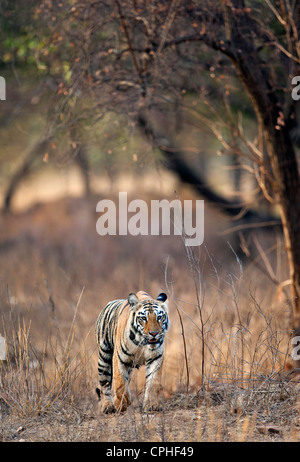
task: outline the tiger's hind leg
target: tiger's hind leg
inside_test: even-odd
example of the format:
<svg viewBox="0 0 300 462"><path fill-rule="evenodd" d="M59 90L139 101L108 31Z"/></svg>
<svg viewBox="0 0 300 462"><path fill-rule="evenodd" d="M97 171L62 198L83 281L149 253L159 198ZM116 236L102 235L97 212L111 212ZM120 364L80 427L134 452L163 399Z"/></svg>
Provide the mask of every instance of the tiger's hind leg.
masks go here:
<svg viewBox="0 0 300 462"><path fill-rule="evenodd" d="M115 407L112 401L111 391L112 373L112 360L111 355L105 355L100 349L99 353L98 366L99 382L99 386L96 390L100 403L100 410L106 414L115 412Z"/></svg>

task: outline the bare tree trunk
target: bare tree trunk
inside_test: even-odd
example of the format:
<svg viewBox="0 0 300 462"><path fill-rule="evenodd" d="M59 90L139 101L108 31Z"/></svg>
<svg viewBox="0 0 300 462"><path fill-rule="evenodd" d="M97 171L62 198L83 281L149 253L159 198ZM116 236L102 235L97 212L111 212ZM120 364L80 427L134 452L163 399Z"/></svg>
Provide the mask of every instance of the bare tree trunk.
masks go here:
<svg viewBox="0 0 300 462"><path fill-rule="evenodd" d="M166 167L178 175L182 182L190 185L205 199L219 210L227 215L231 217L235 217L239 215L246 223L267 224L281 226L280 221L274 216L266 214L260 214L254 210L246 209L243 203L233 202L227 199L216 192L208 185L206 180L200 172L196 170L194 166L189 164L185 159L184 153L178 149L172 148L170 140L167 140L163 133L153 126L151 114L147 114L140 112L138 119L139 125L143 132L162 153L164 157Z"/></svg>
<svg viewBox="0 0 300 462"><path fill-rule="evenodd" d="M265 127L265 133L273 176L276 183L276 192L280 206L281 216L289 265L291 285L292 301L294 312L294 328L298 331L300 328L300 180L298 167L295 152L291 143L290 136L284 126L277 135L273 129Z"/></svg>
<svg viewBox="0 0 300 462"><path fill-rule="evenodd" d="M91 193L89 166L89 164L88 157L86 151L86 145L82 144L78 146L78 147L75 154L75 160L79 167L81 172L84 184L85 194L86 197L89 197Z"/></svg>
<svg viewBox="0 0 300 462"><path fill-rule="evenodd" d="M300 179L297 160L287 124L283 115L283 110L277 96L275 88L267 71L260 61L257 50L250 35L244 36L243 32L247 27L247 15L234 16L232 9L228 7L227 12L229 17L231 50L235 50L231 58L235 66L238 74L251 98L259 124L262 128L273 177L273 186L280 208L289 265L294 321L293 327L298 331L300 327L300 199ZM238 7L244 6L243 0L234 1Z"/></svg>
<svg viewBox="0 0 300 462"><path fill-rule="evenodd" d="M3 209L3 213L10 212L12 199L20 183L26 176L30 172L33 163L36 158L41 155L45 153L48 147L49 139L47 138L40 141L35 144L35 145L26 157L23 163L20 167L15 173L11 179L5 194L4 199Z"/></svg>

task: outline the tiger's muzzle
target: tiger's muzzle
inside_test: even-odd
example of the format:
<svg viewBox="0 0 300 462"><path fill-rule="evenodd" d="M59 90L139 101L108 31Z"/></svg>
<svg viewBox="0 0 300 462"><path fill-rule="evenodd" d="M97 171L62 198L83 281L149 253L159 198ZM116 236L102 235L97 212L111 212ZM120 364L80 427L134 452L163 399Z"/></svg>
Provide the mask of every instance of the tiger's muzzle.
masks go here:
<svg viewBox="0 0 300 462"><path fill-rule="evenodd" d="M157 343L158 343L162 335L161 334L159 331L152 331L148 333L148 338L147 336L148 343L152 344Z"/></svg>

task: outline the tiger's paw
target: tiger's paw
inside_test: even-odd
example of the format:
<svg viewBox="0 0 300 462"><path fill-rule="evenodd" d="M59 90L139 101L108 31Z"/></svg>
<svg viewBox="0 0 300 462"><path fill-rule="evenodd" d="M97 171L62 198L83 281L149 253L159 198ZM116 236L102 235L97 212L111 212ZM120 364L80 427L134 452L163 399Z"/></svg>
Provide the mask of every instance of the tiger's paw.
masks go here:
<svg viewBox="0 0 300 462"><path fill-rule="evenodd" d="M128 407L131 403L130 401L122 400L115 400L114 404L115 406L115 408L118 413L122 413L126 411Z"/></svg>
<svg viewBox="0 0 300 462"><path fill-rule="evenodd" d="M121 413L126 411L128 407L131 403L131 399L130 394L129 392L124 392L124 391L121 393L116 393L116 394L114 398L114 405L117 412Z"/></svg>
<svg viewBox="0 0 300 462"><path fill-rule="evenodd" d="M118 413L122 413L126 411L128 407L128 405L124 403L125 404L121 404L116 408Z"/></svg>
<svg viewBox="0 0 300 462"><path fill-rule="evenodd" d="M110 414L115 412L116 410L114 405L111 401L107 400L101 402L100 407L101 405L101 412L105 414Z"/></svg>

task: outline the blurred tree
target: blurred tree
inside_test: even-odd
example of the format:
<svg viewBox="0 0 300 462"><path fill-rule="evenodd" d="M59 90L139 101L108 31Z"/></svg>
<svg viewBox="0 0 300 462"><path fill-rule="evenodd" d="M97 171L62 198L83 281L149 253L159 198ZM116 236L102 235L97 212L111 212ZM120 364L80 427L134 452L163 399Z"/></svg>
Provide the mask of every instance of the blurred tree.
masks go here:
<svg viewBox="0 0 300 462"><path fill-rule="evenodd" d="M264 221L266 216L260 216L258 204L265 198L274 210L279 207L288 258L295 328L300 325L300 183L296 149L299 138L299 111L291 95L291 79L300 73L300 3L292 0L116 0L112 1L102 0L68 0L64 2L41 0L35 10L36 39L38 43L36 60L57 85L56 102L51 108L51 116L57 128L63 127L68 130L80 124L92 124L107 113L124 114L132 120L162 153L169 168L175 171L183 181L190 183L203 195L229 214ZM241 167L252 172L260 190L260 196L255 198L256 211L251 203L237 203L211 187L208 177L203 177L197 159L202 151L201 138L208 131L218 139L219 153L230 164L234 155ZM196 145L189 135L192 126L199 133ZM192 164L188 153L193 150L196 154Z"/></svg>
<svg viewBox="0 0 300 462"><path fill-rule="evenodd" d="M47 100L46 109L39 109L40 116L48 112L46 127L38 140L29 150L18 154L22 159L12 176L6 188L3 207L4 213L10 210L13 196L22 181L36 166L41 165L51 146L54 136L58 136L62 129L68 133L71 148L67 148L69 157L78 165L82 174L86 194L88 195L90 191L89 177L87 173L89 163L84 144L76 145L74 137L62 124L58 128L53 111L54 98L57 102L56 94L60 92L61 86L57 80L53 78L49 68L40 59L40 49L44 50L45 44L48 40L47 32L37 35L36 13L39 9L40 0L30 0L25 4L19 0L12 2L8 0L3 0L0 5L0 67L9 80L10 97L6 100L5 109L0 115L0 128L6 128L14 123L18 118L22 118L32 103L35 107L45 95ZM67 75L67 65L62 61L62 68L54 74Z"/></svg>

